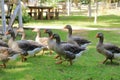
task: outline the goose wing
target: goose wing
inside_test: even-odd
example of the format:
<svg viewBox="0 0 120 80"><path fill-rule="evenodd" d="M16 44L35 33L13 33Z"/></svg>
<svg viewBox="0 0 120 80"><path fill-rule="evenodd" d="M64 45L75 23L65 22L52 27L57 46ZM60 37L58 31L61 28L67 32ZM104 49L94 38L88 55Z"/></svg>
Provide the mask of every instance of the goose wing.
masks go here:
<svg viewBox="0 0 120 80"><path fill-rule="evenodd" d="M81 37L75 36L70 37L80 46L86 44L86 43L90 43L90 41L88 41L88 40Z"/></svg>
<svg viewBox="0 0 120 80"><path fill-rule="evenodd" d="M1 40L0 41L0 46L8 47L8 44L5 42Z"/></svg>
<svg viewBox="0 0 120 80"><path fill-rule="evenodd" d="M105 43L104 46L104 48L112 52L113 53L120 53L120 48L117 46L109 43Z"/></svg>
<svg viewBox="0 0 120 80"><path fill-rule="evenodd" d="M83 48L81 48L75 45L68 43L64 43L60 45L64 46L63 47L62 46L63 50L73 52L71 53L76 54L80 52L86 50Z"/></svg>
<svg viewBox="0 0 120 80"><path fill-rule="evenodd" d="M26 50L25 51L29 49L30 45L30 43L26 40L19 40L21 41L17 41L18 47L22 49L22 50Z"/></svg>

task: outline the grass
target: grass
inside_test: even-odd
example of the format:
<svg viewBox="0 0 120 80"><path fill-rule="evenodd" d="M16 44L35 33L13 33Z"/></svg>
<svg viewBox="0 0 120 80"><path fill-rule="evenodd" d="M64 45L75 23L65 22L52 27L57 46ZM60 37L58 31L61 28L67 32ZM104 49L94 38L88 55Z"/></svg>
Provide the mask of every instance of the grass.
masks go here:
<svg viewBox="0 0 120 80"><path fill-rule="evenodd" d="M120 73L119 68L120 70L120 65L119 61L115 60L114 59L114 64L111 65L109 60L106 64L102 64L99 62L102 62L105 58L103 55L99 54L96 50L96 45L98 41L99 40L95 38L96 33L99 32L103 32L105 37L105 42L110 42L117 45L120 45L120 37L118 37L120 34L119 32L115 31L73 31L74 35L79 35L84 36L88 39L92 41L92 44L88 46L88 50L78 59L74 62L72 66L70 66L67 62L63 62L65 63L59 65L55 64L56 60L55 61L54 56L57 54L55 53L51 54L53 55L49 55L49 52L45 52L47 53L43 55L40 54L42 53L37 54L37 56L35 57L28 57L28 61L24 62L21 62L20 60L20 56L17 60L13 61L9 61L6 69L0 68L0 80L119 80L120 78ZM59 33L62 39L62 40L66 40L66 38L67 32L63 30L53 30L54 33ZM35 33L32 33L31 30L26 30L27 37L25 38L28 39L34 39L35 35ZM41 36L48 36L44 34ZM42 32L43 33L43 29ZM18 37L17 39L19 39Z"/></svg>
<svg viewBox="0 0 120 80"><path fill-rule="evenodd" d="M64 25L69 24L73 26L74 27L88 27L97 28L95 27L100 28L120 28L120 21L119 23L120 19L120 16L118 15L106 15L98 16L97 24L94 24L94 17L88 18L90 17L84 16L79 15L81 16L72 16L74 15L68 16L61 16L61 14L58 20L52 19L54 20L44 20L46 19L42 20L35 20L31 19L30 22L26 23L24 23L24 26L66 26ZM16 22L15 26L19 25L17 23Z"/></svg>
<svg viewBox="0 0 120 80"><path fill-rule="evenodd" d="M107 15L103 16L98 16L98 23L96 24L94 24L94 17L88 18L90 17L84 16L60 16L59 20L32 20L28 23L23 24L26 26L30 25L28 26L33 26L31 25L36 26L34 25L41 26L66 26L64 25L69 24L73 26L73 27L77 26L78 27L93 27L97 28L95 27L104 28L119 28L120 27L119 24L120 26L119 20L120 22L120 16L116 15Z"/></svg>

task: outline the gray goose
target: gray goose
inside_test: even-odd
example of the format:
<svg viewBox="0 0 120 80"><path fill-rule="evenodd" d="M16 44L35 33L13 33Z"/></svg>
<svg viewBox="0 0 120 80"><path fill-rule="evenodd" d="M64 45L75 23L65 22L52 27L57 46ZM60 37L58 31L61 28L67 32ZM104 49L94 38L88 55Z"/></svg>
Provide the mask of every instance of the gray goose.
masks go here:
<svg viewBox="0 0 120 80"><path fill-rule="evenodd" d="M4 47L0 47L0 60L2 63L0 66L4 67L5 69L6 67L6 63L10 60L15 60L19 54L20 53L13 50L10 48Z"/></svg>
<svg viewBox="0 0 120 80"><path fill-rule="evenodd" d="M41 45L35 42L31 41L32 42L25 40L23 40L15 41L15 35L13 30L11 29L13 28L11 28L7 30L6 34L11 34L11 37L8 42L9 47L16 51L19 51L21 53L22 61L26 61L27 59L28 58L24 58L28 55L33 55L44 49L44 46Z"/></svg>
<svg viewBox="0 0 120 80"><path fill-rule="evenodd" d="M96 37L99 38L99 41L96 47L97 51L101 54L105 56L107 58L103 61L103 65L108 59L111 61L112 64L112 60L116 58L119 58L120 56L120 48L118 46L108 43L104 44L103 41L104 43L104 37L103 33L97 33Z"/></svg>
<svg viewBox="0 0 120 80"><path fill-rule="evenodd" d="M70 64L71 66L73 62L72 62L75 58L79 56L80 57L85 49L86 48L81 48L75 45L76 44L66 43L61 43L61 40L59 35L58 34L54 34L50 37L53 39L56 39L56 43L54 51L55 49L55 51L59 56L64 58L66 60L59 60L61 61L57 62L58 64L62 63L62 62L67 60L68 62L69 60Z"/></svg>
<svg viewBox="0 0 120 80"><path fill-rule="evenodd" d="M84 37L77 36L73 36L72 33L72 29L71 25L67 25L63 28L66 29L68 29L68 42L74 44L75 44L81 47L85 47L89 44L92 43L88 40L83 38Z"/></svg>
<svg viewBox="0 0 120 80"><path fill-rule="evenodd" d="M44 51L49 49L47 47L47 46L39 43L39 42L31 40L27 40L28 42L38 45L38 44L44 46L43 53L44 55ZM17 33L21 33L22 35L21 40L25 40L25 35L26 37L25 32L23 28L19 28L18 30L17 28ZM35 56L35 55L34 54L34 56Z"/></svg>
<svg viewBox="0 0 120 80"><path fill-rule="evenodd" d="M54 51L55 45L56 44L56 41L55 40L51 39L51 37L53 34L52 30L49 29L46 29L44 30L44 33L47 33L48 34L49 38L48 38L48 46L50 50L50 55L52 53L52 51ZM57 56L55 56L55 59L60 58L61 61L61 57L57 54ZM65 43L65 42L61 42L61 43ZM51 51L51 50L53 50Z"/></svg>
<svg viewBox="0 0 120 80"><path fill-rule="evenodd" d="M47 41L48 47L50 49L50 53L51 55L53 50L54 52L54 47L56 42L54 42L56 41L50 38L53 34L53 33L50 29L46 29L45 28L44 33L47 33L49 37Z"/></svg>

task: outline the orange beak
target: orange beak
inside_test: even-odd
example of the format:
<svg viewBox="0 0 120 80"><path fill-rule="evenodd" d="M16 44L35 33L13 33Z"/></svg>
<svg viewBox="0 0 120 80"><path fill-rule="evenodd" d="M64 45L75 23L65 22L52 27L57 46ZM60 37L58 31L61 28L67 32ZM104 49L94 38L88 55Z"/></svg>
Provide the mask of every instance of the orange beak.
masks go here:
<svg viewBox="0 0 120 80"><path fill-rule="evenodd" d="M37 30L37 28L36 28L32 30L32 32L36 32Z"/></svg>
<svg viewBox="0 0 120 80"><path fill-rule="evenodd" d="M99 38L98 34L97 33L96 38Z"/></svg>
<svg viewBox="0 0 120 80"><path fill-rule="evenodd" d="M20 32L22 31L18 29L18 30L15 31Z"/></svg>
<svg viewBox="0 0 120 80"><path fill-rule="evenodd" d="M65 25L64 29L67 29Z"/></svg>
<svg viewBox="0 0 120 80"><path fill-rule="evenodd" d="M10 34L8 31L5 33L6 35Z"/></svg>
<svg viewBox="0 0 120 80"><path fill-rule="evenodd" d="M46 33L46 30L44 30L44 33Z"/></svg>
<svg viewBox="0 0 120 80"><path fill-rule="evenodd" d="M49 37L51 38L49 39L53 39L53 35Z"/></svg>

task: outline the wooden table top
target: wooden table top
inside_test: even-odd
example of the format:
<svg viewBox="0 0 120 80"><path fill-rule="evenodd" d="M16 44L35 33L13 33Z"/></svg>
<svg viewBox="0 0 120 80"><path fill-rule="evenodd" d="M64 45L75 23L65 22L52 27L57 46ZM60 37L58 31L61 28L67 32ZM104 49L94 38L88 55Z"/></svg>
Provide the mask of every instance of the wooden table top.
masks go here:
<svg viewBox="0 0 120 80"><path fill-rule="evenodd" d="M28 6L28 8L35 9L52 9L54 7L50 6Z"/></svg>

